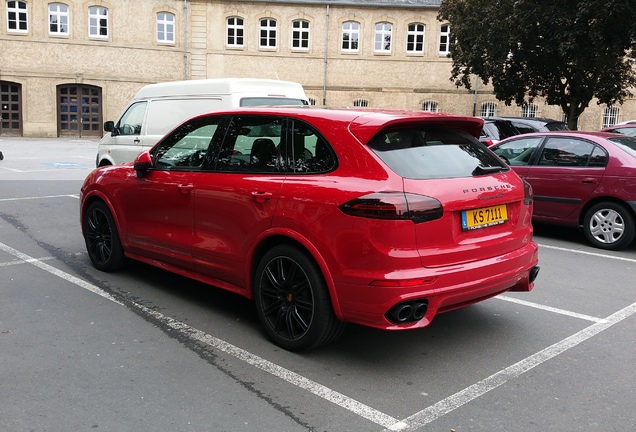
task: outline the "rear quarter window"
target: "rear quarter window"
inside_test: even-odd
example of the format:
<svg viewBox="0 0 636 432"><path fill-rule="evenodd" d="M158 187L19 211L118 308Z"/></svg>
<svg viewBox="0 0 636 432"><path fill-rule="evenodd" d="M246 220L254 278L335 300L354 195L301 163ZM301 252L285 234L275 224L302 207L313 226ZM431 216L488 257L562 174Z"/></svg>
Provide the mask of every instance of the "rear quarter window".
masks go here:
<svg viewBox="0 0 636 432"><path fill-rule="evenodd" d="M377 156L393 171L404 178L417 179L453 178L473 176L477 166L486 167L501 167L502 171L509 169L504 163L482 144L465 131L439 128L418 128L395 129L385 130L376 135L368 144Z"/></svg>

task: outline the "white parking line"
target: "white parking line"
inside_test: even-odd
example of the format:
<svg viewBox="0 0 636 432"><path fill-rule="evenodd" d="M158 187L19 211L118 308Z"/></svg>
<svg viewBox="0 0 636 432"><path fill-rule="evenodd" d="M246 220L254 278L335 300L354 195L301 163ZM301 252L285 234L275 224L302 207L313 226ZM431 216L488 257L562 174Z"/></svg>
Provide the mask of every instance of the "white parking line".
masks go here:
<svg viewBox="0 0 636 432"><path fill-rule="evenodd" d="M402 432L414 431L451 412L456 409L530 370L546 361L555 357L585 341L636 313L636 302L609 316L605 321L594 324L561 341L502 370L472 385L405 419L401 423L407 423L409 428L401 428Z"/></svg>
<svg viewBox="0 0 636 432"><path fill-rule="evenodd" d="M595 318L505 297L501 300L512 301L517 303L596 322L596 323L480 381L402 420L397 419L368 406L358 401L244 350L137 303L132 302L131 306L139 309L145 314L176 330L186 337L208 345L235 357L298 387L333 403L338 406L375 423L389 431L409 432L419 429L479 397L572 348L636 313L636 302L604 319ZM22 261L33 265L67 281L119 304L124 304L96 286L16 250L0 242L0 250L7 252Z"/></svg>
<svg viewBox="0 0 636 432"><path fill-rule="evenodd" d="M397 419L383 413L347 396L248 352L229 343L205 333L184 323L173 319L137 303L131 302L132 306L141 310L145 314L158 320L170 327L178 331L183 335L222 351L296 386L316 395L377 424L394 431L398 431L408 426ZM0 242L0 249L14 256L24 262L29 263L52 274L121 305L124 305L109 294L98 287L20 252Z"/></svg>
<svg viewBox="0 0 636 432"><path fill-rule="evenodd" d="M4 198L0 199L0 202L9 201L33 200L45 199L56 198L65 197L69 197L79 199L79 195L73 194L66 194L64 195L54 195L44 196L26 197L8 198Z"/></svg>
<svg viewBox="0 0 636 432"><path fill-rule="evenodd" d="M574 249L558 247L549 245L537 244L542 248L550 249L585 255L610 259L625 261L629 262L636 263L636 259L611 255L600 253L591 252Z"/></svg>
<svg viewBox="0 0 636 432"><path fill-rule="evenodd" d="M543 305L536 303L526 301L502 295L500 295L494 298L506 301L551 312L572 317L590 321L595 322L604 322L607 320L600 318L594 317L569 311L561 309Z"/></svg>

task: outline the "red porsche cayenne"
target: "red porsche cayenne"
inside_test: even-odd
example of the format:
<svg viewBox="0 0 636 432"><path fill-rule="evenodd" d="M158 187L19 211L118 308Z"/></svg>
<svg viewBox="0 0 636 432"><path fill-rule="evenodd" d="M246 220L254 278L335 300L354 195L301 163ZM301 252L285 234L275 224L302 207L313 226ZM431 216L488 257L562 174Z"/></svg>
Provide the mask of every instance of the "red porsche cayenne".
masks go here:
<svg viewBox="0 0 636 432"><path fill-rule="evenodd" d="M348 322L389 330L421 328L429 324L436 314L469 305L507 291L530 291L538 271L538 250L532 239L532 189L477 139L484 123L481 119L420 112L275 107L238 109L201 115L184 122L130 164L98 168L87 177L81 189L81 226L90 258L95 267L106 272L121 269L129 257L253 299L267 337L283 348L297 351L313 348L334 340Z"/></svg>

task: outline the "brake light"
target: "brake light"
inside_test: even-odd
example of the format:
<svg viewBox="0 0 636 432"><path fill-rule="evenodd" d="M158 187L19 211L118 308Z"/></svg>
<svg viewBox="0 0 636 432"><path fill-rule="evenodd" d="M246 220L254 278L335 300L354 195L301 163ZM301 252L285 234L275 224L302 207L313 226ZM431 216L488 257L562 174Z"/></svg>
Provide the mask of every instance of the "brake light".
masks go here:
<svg viewBox="0 0 636 432"><path fill-rule="evenodd" d="M373 193L362 196L352 200L340 206L340 210L349 215L353 216L377 219L394 220L410 220L415 223L419 223L439 219L443 216L443 208L441 203L437 199L421 195L398 192L389 192L385 193Z"/></svg>
<svg viewBox="0 0 636 432"><path fill-rule="evenodd" d="M532 204L533 200L533 193L531 185L525 180L522 179L524 187L524 205L528 205Z"/></svg>

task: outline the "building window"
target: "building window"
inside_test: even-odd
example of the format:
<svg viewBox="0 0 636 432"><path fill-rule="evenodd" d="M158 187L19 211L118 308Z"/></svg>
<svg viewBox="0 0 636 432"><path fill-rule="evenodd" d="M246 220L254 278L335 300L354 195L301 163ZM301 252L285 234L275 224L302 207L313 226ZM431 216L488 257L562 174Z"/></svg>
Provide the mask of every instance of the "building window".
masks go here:
<svg viewBox="0 0 636 432"><path fill-rule="evenodd" d="M27 3L23 1L7 1L7 30L10 32L17 32L24 33L28 32L28 22Z"/></svg>
<svg viewBox="0 0 636 432"><path fill-rule="evenodd" d="M522 117L537 117L538 111L538 106L534 104L524 104L522 107Z"/></svg>
<svg viewBox="0 0 636 432"><path fill-rule="evenodd" d="M602 127L604 128L615 125L617 122L618 124L619 108L617 107L612 107L608 106L604 109L603 118L603 125Z"/></svg>
<svg viewBox="0 0 636 432"><path fill-rule="evenodd" d="M446 55L450 53L450 25L446 24L441 26L440 30L439 45L439 54Z"/></svg>
<svg viewBox="0 0 636 432"><path fill-rule="evenodd" d="M293 20L292 23L292 49L297 50L308 50L309 48L310 23L305 20Z"/></svg>
<svg viewBox="0 0 636 432"><path fill-rule="evenodd" d="M497 104L493 102L486 102L481 105L480 114L481 117L489 117L496 116L497 110Z"/></svg>
<svg viewBox="0 0 636 432"><path fill-rule="evenodd" d="M369 104L368 100L362 99L361 98L353 101L353 106L356 107L368 107L369 105Z"/></svg>
<svg viewBox="0 0 636 432"><path fill-rule="evenodd" d="M267 18L260 20L260 29L259 48L276 48L277 44L277 23L275 19Z"/></svg>
<svg viewBox="0 0 636 432"><path fill-rule="evenodd" d="M239 17L231 17L227 19L227 47L244 47L244 20Z"/></svg>
<svg viewBox="0 0 636 432"><path fill-rule="evenodd" d="M309 105L315 106L317 102L316 98L310 97L308 97L309 103Z"/></svg>
<svg viewBox="0 0 636 432"><path fill-rule="evenodd" d="M422 104L422 110L424 111L433 112L435 113L439 111L438 101L428 100L430 101L424 101Z"/></svg>
<svg viewBox="0 0 636 432"><path fill-rule="evenodd" d="M382 53L390 53L391 51L392 28L392 24L386 22L376 23L375 28L374 51Z"/></svg>
<svg viewBox="0 0 636 432"><path fill-rule="evenodd" d="M342 26L342 51L349 52L359 52L359 46L360 24L356 22L350 21L348 22L344 22Z"/></svg>
<svg viewBox="0 0 636 432"><path fill-rule="evenodd" d="M407 43L406 52L409 54L424 54L424 46L425 26L420 23L410 23L407 28Z"/></svg>
<svg viewBox="0 0 636 432"><path fill-rule="evenodd" d="M157 13L157 42L164 43L175 43L175 15L171 13L165 12Z"/></svg>
<svg viewBox="0 0 636 432"><path fill-rule="evenodd" d="M60 3L51 3L48 8L49 14L49 35L69 35L69 13L68 6L64 4Z"/></svg>
<svg viewBox="0 0 636 432"><path fill-rule="evenodd" d="M89 37L98 38L108 38L108 8L94 6L88 9L89 27Z"/></svg>

